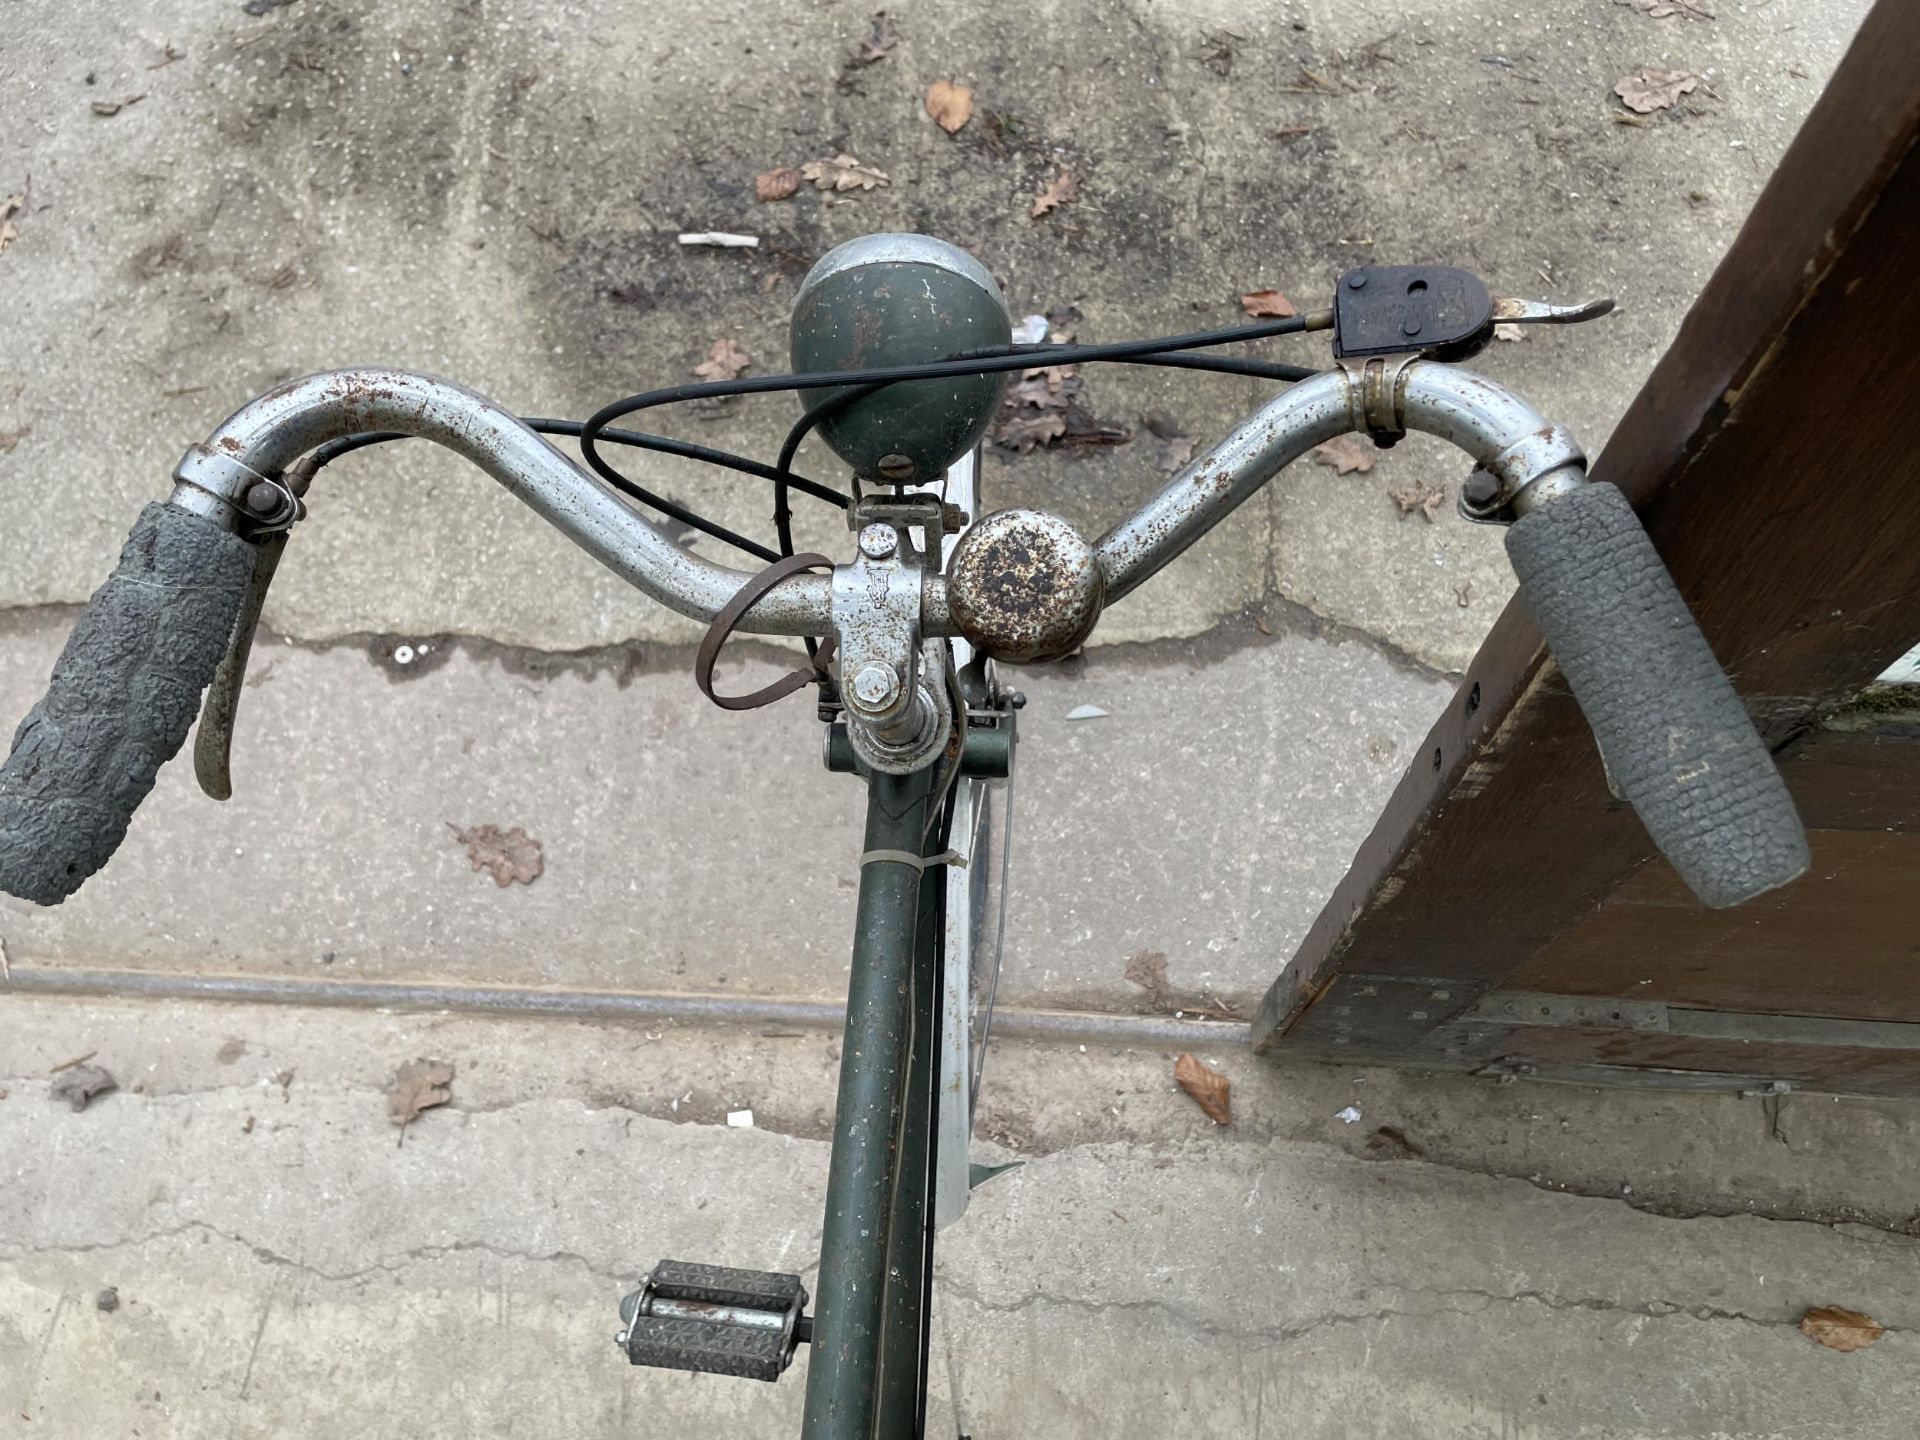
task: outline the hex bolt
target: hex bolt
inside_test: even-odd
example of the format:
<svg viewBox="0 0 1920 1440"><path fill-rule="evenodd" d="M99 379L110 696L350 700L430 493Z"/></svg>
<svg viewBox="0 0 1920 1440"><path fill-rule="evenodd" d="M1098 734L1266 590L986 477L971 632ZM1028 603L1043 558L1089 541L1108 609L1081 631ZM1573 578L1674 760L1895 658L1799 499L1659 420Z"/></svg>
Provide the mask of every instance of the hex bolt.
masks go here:
<svg viewBox="0 0 1920 1440"><path fill-rule="evenodd" d="M897 696L899 686L898 678L891 668L878 663L870 663L863 666L854 676L851 687L852 696L864 710L877 710L882 708Z"/></svg>
<svg viewBox="0 0 1920 1440"><path fill-rule="evenodd" d="M1483 469L1477 469L1470 474L1463 487L1463 498L1468 505L1476 509L1484 509L1498 499L1502 491L1501 481L1491 473Z"/></svg>
<svg viewBox="0 0 1920 1440"><path fill-rule="evenodd" d="M248 490L245 497L246 508L256 516L267 517L277 512L283 501L283 493L273 484L263 480L255 482Z"/></svg>
<svg viewBox="0 0 1920 1440"><path fill-rule="evenodd" d="M892 527L879 523L872 523L864 527L859 534L858 543L861 553L869 559L884 560L894 556L897 546L897 536Z"/></svg>
<svg viewBox="0 0 1920 1440"><path fill-rule="evenodd" d="M896 483L903 483L912 478L915 468L914 461L908 456L898 453L891 453L884 456L878 461L877 468L881 475Z"/></svg>

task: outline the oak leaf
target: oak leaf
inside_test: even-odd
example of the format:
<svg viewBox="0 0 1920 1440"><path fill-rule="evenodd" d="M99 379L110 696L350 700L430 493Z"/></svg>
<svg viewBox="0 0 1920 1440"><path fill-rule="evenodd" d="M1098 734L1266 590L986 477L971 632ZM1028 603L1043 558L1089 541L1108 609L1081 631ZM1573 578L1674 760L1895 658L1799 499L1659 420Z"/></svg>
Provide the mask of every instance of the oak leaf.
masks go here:
<svg viewBox="0 0 1920 1440"><path fill-rule="evenodd" d="M695 375L711 381L728 381L738 378L751 363L750 358L731 338L723 337L712 342L708 359L692 369Z"/></svg>
<svg viewBox="0 0 1920 1440"><path fill-rule="evenodd" d="M801 168L802 177L818 188L840 192L856 189L866 191L890 185L890 178L882 171L862 164L850 154L841 152L829 159L806 162Z"/></svg>
<svg viewBox="0 0 1920 1440"><path fill-rule="evenodd" d="M1368 472L1373 469L1378 453L1375 447L1355 435L1343 435L1316 447L1311 455L1315 462L1333 468L1337 475Z"/></svg>
<svg viewBox="0 0 1920 1440"><path fill-rule="evenodd" d="M1032 219L1042 218L1063 204L1076 202L1079 198L1077 181L1071 173L1063 169L1032 202L1030 213Z"/></svg>
<svg viewBox="0 0 1920 1440"><path fill-rule="evenodd" d="M467 847L471 869L490 872L499 888L506 888L515 881L529 885L543 873L544 864L541 844L519 826L504 830L491 824L464 829L450 824L458 841Z"/></svg>
<svg viewBox="0 0 1920 1440"><path fill-rule="evenodd" d="M1630 110L1640 114L1671 108L1684 95L1690 93L1700 85L1701 77L1686 71L1646 68L1637 74L1624 77L1614 86L1614 92Z"/></svg>
<svg viewBox="0 0 1920 1440"><path fill-rule="evenodd" d="M418 1059L399 1066L386 1094L391 1123L404 1129L424 1110L447 1104L451 1098L450 1086L456 1072L451 1064L436 1060Z"/></svg>

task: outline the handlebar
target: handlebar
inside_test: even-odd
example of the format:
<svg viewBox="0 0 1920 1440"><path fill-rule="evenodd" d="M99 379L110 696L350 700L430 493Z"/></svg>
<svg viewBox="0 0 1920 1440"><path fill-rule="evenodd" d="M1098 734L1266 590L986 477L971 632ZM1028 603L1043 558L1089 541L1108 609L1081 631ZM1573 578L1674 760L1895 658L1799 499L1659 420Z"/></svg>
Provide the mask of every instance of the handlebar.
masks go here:
<svg viewBox="0 0 1920 1440"><path fill-rule="evenodd" d="M1730 905L1792 879L1808 865L1804 833L1773 763L1631 509L1612 487L1586 482L1583 455L1570 436L1493 381L1458 367L1399 356L1349 360L1283 392L1090 546L1067 531L1054 572L1019 576L1004 565L966 566L964 538L946 574L920 575L919 636L964 636L982 653L1016 659L1047 654L1050 610L1069 645L1083 639L1102 607L1131 593L1308 449L1346 432L1426 431L1469 452L1491 487L1460 507L1469 519L1515 521L1508 547L1528 599L1615 776L1659 846L1708 905ZM171 501L144 512L116 573L96 595L55 670L48 695L22 725L0 774L0 888L43 904L58 904L106 861L162 762L177 750L240 614L260 539L279 536L298 512L302 456L346 434L384 430L432 439L472 461L610 570L678 613L711 622L752 577L688 553L508 411L455 384L398 370L350 369L295 380L242 407L181 460ZM836 634L835 576L807 574L784 578L748 607L735 628L760 634ZM1057 542L1064 523L1032 512L1001 512L1018 550L1024 518L1040 519Z"/></svg>

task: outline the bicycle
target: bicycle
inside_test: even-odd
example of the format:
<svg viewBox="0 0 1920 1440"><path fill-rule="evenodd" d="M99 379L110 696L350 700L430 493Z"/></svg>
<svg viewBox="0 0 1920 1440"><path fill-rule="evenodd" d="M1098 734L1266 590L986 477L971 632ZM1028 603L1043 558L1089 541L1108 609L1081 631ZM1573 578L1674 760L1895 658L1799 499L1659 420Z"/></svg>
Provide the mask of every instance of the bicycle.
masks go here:
<svg viewBox="0 0 1920 1440"><path fill-rule="evenodd" d="M1476 462L1456 505L1465 520L1508 526L1507 549L1537 623L1595 734L1612 783L1694 891L1710 906L1734 905L1796 877L1809 864L1804 833L1774 764L1625 498L1588 478L1578 444L1504 388L1459 367L1492 339L1495 323L1572 323L1606 313L1611 301L1566 308L1495 298L1469 272L1441 266L1364 266L1339 278L1332 306L1285 320L1112 345L1014 343L1007 308L990 273L965 252L925 236L880 234L832 250L802 282L792 321L793 375L685 386L628 397L582 422L516 418L480 396L424 375L363 368L293 381L245 405L181 459L170 499L144 509L113 574L92 598L0 772L0 889L57 905L106 862L206 696L194 754L197 778L215 799L231 795L229 749L249 648L273 574L320 469L353 449L416 435L457 450L644 594L710 625L693 667L702 693L735 709L815 688L829 768L866 781L868 809L816 1298L796 1275L663 1260L621 1304L618 1343L630 1363L775 1380L809 1344L803 1434L811 1440L892 1440L924 1432L934 1234L963 1214L976 1174L967 1153L1000 953L996 887L1003 887L1020 700L997 667L1059 659L1082 646L1105 608L1135 590L1307 449L1356 430L1387 446L1412 429L1447 438ZM1095 542L1045 512L1012 508L977 516L978 450L1013 370L1100 361L1222 369L1288 386ZM671 402L787 389L826 392L796 423L775 466L614 425L626 416ZM759 545L633 483L601 453L605 443L635 446L722 464L773 483L778 548ZM712 676L723 641L734 632L803 637L809 663L750 696L719 695ZM845 508L856 545L848 561L793 551L789 497L795 492ZM1227 342L1329 331L1336 364L1321 370L1211 353ZM628 503L631 499L766 561L748 574L689 553ZM791 468L802 439L816 428L853 471L846 491L805 479ZM541 436L576 436L584 467Z"/></svg>

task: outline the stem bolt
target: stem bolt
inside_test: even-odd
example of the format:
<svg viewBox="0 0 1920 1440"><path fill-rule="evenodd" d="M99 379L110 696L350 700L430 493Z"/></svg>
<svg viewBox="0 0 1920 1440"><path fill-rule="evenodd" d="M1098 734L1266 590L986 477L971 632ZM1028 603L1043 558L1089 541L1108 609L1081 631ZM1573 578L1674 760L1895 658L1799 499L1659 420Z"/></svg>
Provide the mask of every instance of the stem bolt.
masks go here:
<svg viewBox="0 0 1920 1440"><path fill-rule="evenodd" d="M858 671L852 681L851 694L861 708L869 710L881 709L894 699L899 689L898 678L891 668L877 663L868 663Z"/></svg>
<svg viewBox="0 0 1920 1440"><path fill-rule="evenodd" d="M897 547L897 536L892 527L881 523L873 523L864 527L859 534L858 543L861 554L875 561L888 559L894 555Z"/></svg>

